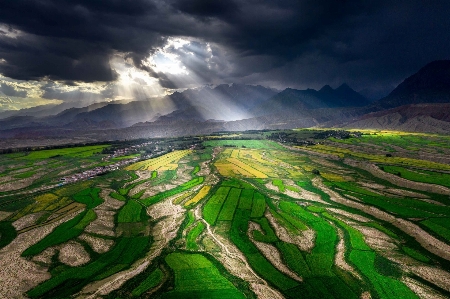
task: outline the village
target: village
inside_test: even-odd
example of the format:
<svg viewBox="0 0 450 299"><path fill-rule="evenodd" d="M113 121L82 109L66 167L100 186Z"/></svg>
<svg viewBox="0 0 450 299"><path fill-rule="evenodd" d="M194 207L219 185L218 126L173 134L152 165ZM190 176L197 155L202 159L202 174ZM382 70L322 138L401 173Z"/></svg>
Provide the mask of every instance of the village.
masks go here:
<svg viewBox="0 0 450 299"><path fill-rule="evenodd" d="M108 161L129 155L131 159L122 159L113 164L105 166L99 166L89 170L86 170L82 172L73 174L60 178L59 186L69 183L73 183L82 180L92 179L93 178L111 171L117 170L121 167L143 160L154 158L160 156L176 149L186 148L186 146L165 145L163 141L151 141L127 147L116 149L111 153L102 158L102 161ZM189 145L189 148L193 149L196 145Z"/></svg>

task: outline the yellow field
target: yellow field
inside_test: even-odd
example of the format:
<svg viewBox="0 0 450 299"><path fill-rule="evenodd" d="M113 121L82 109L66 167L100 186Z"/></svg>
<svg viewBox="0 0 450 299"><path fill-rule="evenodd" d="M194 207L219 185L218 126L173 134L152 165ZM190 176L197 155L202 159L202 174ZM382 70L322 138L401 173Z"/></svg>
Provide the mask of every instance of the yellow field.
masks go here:
<svg viewBox="0 0 450 299"><path fill-rule="evenodd" d="M321 173L321 176L326 179L330 181L341 182L343 182L348 181L345 178L339 175L332 173Z"/></svg>
<svg viewBox="0 0 450 299"><path fill-rule="evenodd" d="M273 163L267 160L263 159L262 153L259 151L254 150L250 150L242 149L244 150L239 150L239 156L240 158L244 158L248 157L260 163L265 164L272 165Z"/></svg>
<svg viewBox="0 0 450 299"><path fill-rule="evenodd" d="M398 157L387 157L384 155L378 155L365 153L338 147L336 147L318 144L318 145L306 147L296 146L296 147L322 153L336 155L343 159L347 155L368 160L374 163L395 164L405 166L412 166L428 168L440 170L450 170L450 165L429 161L410 158Z"/></svg>
<svg viewBox="0 0 450 299"><path fill-rule="evenodd" d="M201 188L201 189L193 198L186 202L184 206L186 207L190 205L198 203L201 200L206 196L211 188L211 186L207 185L206 185Z"/></svg>
<svg viewBox="0 0 450 299"><path fill-rule="evenodd" d="M226 162L223 160L216 162L215 165L220 173L225 176L230 176L241 175L246 177L257 178L267 178L268 176L264 173L248 165L236 158L226 158Z"/></svg>
<svg viewBox="0 0 450 299"><path fill-rule="evenodd" d="M178 164L177 164L172 163L168 164L164 166L159 168L159 170L163 171L168 170L176 170L178 166Z"/></svg>
<svg viewBox="0 0 450 299"><path fill-rule="evenodd" d="M252 149L230 149L228 148L223 151L221 155L221 159L216 162L215 165L220 173L224 176L242 176L250 178L259 178L278 177L281 173L286 173L286 169L282 166L283 170L279 169L281 165L286 164L282 161L271 157L269 158L265 157L264 151Z"/></svg>
<svg viewBox="0 0 450 299"><path fill-rule="evenodd" d="M185 192L180 195L173 200L173 204L179 204L185 199L191 195L192 195L193 192L192 191L188 191L186 192Z"/></svg>
<svg viewBox="0 0 450 299"><path fill-rule="evenodd" d="M50 193L46 193L46 194L39 195L34 198L35 202L33 205L30 205L24 209L17 215L16 214L17 219L28 213L33 213L40 212L46 210L50 211L60 207L62 205L64 205L70 202L70 201L67 197L63 197L61 201L59 197L54 194Z"/></svg>
<svg viewBox="0 0 450 299"><path fill-rule="evenodd" d="M147 170L151 171L158 170L164 171L165 170L174 170L178 167L178 163L180 159L193 152L190 150L181 150L179 151L175 151L156 158L151 159L139 162L132 164L125 168L127 170Z"/></svg>
<svg viewBox="0 0 450 299"><path fill-rule="evenodd" d="M274 171L273 168L263 164L257 163L255 160L251 159L241 158L240 161L252 168L262 173L263 173L269 177L277 177L277 176Z"/></svg>
<svg viewBox="0 0 450 299"><path fill-rule="evenodd" d="M241 175L245 177L253 177L250 173L230 163L224 162L225 163L217 162L215 164L220 174L226 177L233 177Z"/></svg>

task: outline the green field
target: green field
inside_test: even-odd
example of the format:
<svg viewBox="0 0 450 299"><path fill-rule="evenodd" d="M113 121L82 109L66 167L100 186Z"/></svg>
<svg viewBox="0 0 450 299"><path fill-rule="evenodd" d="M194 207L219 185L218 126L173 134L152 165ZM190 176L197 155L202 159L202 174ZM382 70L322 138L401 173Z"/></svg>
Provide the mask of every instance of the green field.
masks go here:
<svg viewBox="0 0 450 299"><path fill-rule="evenodd" d="M204 144L206 146L215 147L220 146L237 147L241 148L244 147L256 149L278 149L282 148L280 145L274 142L265 140L212 140L210 141L205 141Z"/></svg>
<svg viewBox="0 0 450 299"><path fill-rule="evenodd" d="M402 167L385 165L381 167L385 171L389 173L395 174L403 178L414 181L440 185L450 187L450 174L441 172L434 171L430 171L418 169L410 169Z"/></svg>
<svg viewBox="0 0 450 299"><path fill-rule="evenodd" d="M163 298L246 298L231 282L227 280L209 260L200 254L193 254L173 253L168 255L165 259L170 268L174 271L175 279L175 285L174 290L163 295Z"/></svg>
<svg viewBox="0 0 450 299"><path fill-rule="evenodd" d="M450 254L450 166L445 162L450 151L449 136L380 131L364 131L348 138L317 137L326 130L278 130L235 134L219 133L213 135L150 140L140 145L133 141L42 150L0 155L0 239L0 298L74 298L101 297L106 299L135 298L273 298L275 292L286 298L340 299L449 298ZM75 177L83 171L123 162L98 176L80 178L69 182L60 179ZM125 156L113 159L104 154L129 147L135 149ZM127 159L156 153L152 158L136 162Z"/></svg>
<svg viewBox="0 0 450 299"><path fill-rule="evenodd" d="M100 153L103 149L109 147L109 145L100 145L98 146L90 146L78 147L58 149L34 151L20 158L23 159L33 161L39 159L45 159L57 157L61 156L65 157L76 158L83 158L92 156L96 153Z"/></svg>

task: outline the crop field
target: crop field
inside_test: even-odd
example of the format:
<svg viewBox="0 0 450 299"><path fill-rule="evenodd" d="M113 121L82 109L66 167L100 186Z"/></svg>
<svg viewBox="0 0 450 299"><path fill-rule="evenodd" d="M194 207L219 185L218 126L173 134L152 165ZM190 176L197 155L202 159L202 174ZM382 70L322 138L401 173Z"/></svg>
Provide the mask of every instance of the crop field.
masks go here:
<svg viewBox="0 0 450 299"><path fill-rule="evenodd" d="M339 299L450 298L450 138L446 136L395 132L364 131L342 140L334 135L302 143L277 142L269 140L227 140L223 138L241 138L245 133L196 137L196 145L172 148L151 158L134 152L107 159L108 146L84 146L0 155L0 256L0 298L324 298ZM73 176L81 170L99 168L115 165L102 173L63 183L62 177ZM311 138L322 131L299 130L287 132L299 138ZM254 136L271 136L271 131ZM164 147L164 141L158 140L158 147Z"/></svg>
<svg viewBox="0 0 450 299"><path fill-rule="evenodd" d="M69 148L57 149L47 150L35 151L25 155L17 157L24 160L36 161L36 160L52 158L61 156L64 157L76 157L80 158L89 157L96 153L100 153L104 148L108 147L108 145L102 145L98 146L91 146L79 147Z"/></svg>
<svg viewBox="0 0 450 299"><path fill-rule="evenodd" d="M273 152L261 149L232 149L226 148L221 154L215 163L215 165L220 174L224 176L231 177L258 178L263 179L271 177L275 178L286 173L291 173L295 176L300 174L299 169L293 166L287 170L282 167L287 165L284 162L275 157L278 152Z"/></svg>
<svg viewBox="0 0 450 299"><path fill-rule="evenodd" d="M128 170L146 170L153 171L158 170L162 171L169 170L174 170L178 167L178 163L180 159L192 152L191 150L182 150L180 151L175 151L156 158L151 159L139 162L131 165L126 168Z"/></svg>

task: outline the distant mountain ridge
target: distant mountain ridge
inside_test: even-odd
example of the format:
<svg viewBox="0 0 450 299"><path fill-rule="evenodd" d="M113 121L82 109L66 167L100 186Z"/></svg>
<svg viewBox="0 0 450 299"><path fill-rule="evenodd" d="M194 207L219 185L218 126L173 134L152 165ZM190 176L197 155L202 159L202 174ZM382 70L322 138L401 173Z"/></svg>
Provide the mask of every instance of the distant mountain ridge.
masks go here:
<svg viewBox="0 0 450 299"><path fill-rule="evenodd" d="M420 104L406 105L363 115L355 121L350 122L344 125L345 128L374 129L383 130L394 130L414 132L419 132L450 133L450 103L440 103L430 104Z"/></svg>
<svg viewBox="0 0 450 299"><path fill-rule="evenodd" d="M437 61L433 61L422 68L416 73L407 78L400 84L386 97L375 102L373 104L384 109L389 108L412 104L429 103L450 103L450 60L439 60Z"/></svg>
<svg viewBox="0 0 450 299"><path fill-rule="evenodd" d="M334 89L327 85L318 90L311 89L301 90L289 88L279 91L261 86L234 84L223 84L213 87L205 87L177 92L167 96L143 101L99 103L80 108L70 108L52 115L41 116L46 109L33 109L0 120L0 138L63 138L67 136L103 140L176 136L208 133L221 130L284 129L303 127L339 127L383 129L428 132L450 133L450 61L435 61L425 66L416 73L407 78L386 97L372 103L345 83ZM56 111L62 107L51 107L46 111ZM26 115L33 110L36 114Z"/></svg>
<svg viewBox="0 0 450 299"><path fill-rule="evenodd" d="M266 115L274 113L292 113L299 110L309 109L330 108L355 107L360 107L368 105L370 101L352 89L347 84L343 84L334 90L327 84L318 91L313 89L299 90L288 88L277 94L261 105L251 110L252 114L256 116L262 115Z"/></svg>

